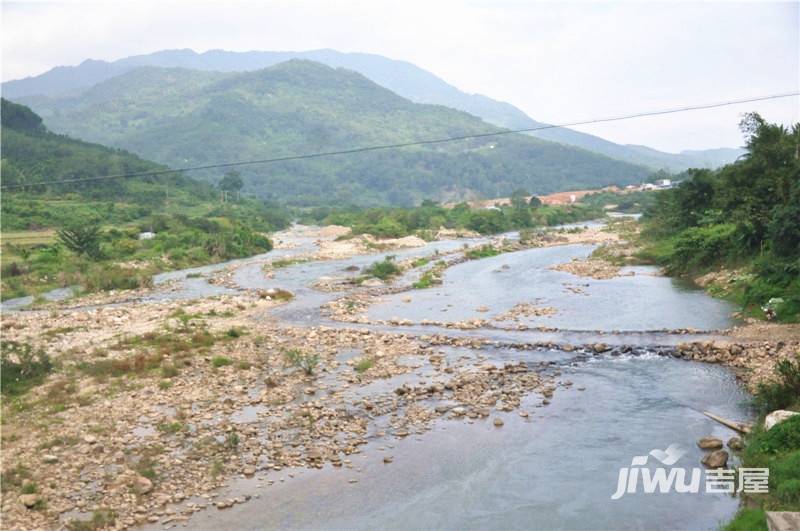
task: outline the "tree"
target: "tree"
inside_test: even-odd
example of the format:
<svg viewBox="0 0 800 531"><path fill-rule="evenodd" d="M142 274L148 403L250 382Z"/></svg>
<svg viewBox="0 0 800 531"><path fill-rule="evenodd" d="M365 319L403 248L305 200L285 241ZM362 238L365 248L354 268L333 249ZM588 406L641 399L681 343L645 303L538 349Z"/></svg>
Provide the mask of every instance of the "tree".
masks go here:
<svg viewBox="0 0 800 531"><path fill-rule="evenodd" d="M527 203L526 198L529 194L526 190L522 189L517 189L511 196L510 201L512 206L516 209L520 210L527 209L528 204Z"/></svg>
<svg viewBox="0 0 800 531"><path fill-rule="evenodd" d="M57 234L60 242L64 244L68 249L79 255L83 255L96 260L102 257L99 245L101 232L99 226L96 222L92 221L87 223L75 223L58 230Z"/></svg>
<svg viewBox="0 0 800 531"><path fill-rule="evenodd" d="M529 203L528 203L530 207L535 209L536 208L540 207L542 205L542 201L541 200L538 196L534 195L530 198Z"/></svg>
<svg viewBox="0 0 800 531"><path fill-rule="evenodd" d="M219 184L219 188L224 191L234 192L238 192L244 187L244 183L239 172L237 171L228 171L223 177Z"/></svg>

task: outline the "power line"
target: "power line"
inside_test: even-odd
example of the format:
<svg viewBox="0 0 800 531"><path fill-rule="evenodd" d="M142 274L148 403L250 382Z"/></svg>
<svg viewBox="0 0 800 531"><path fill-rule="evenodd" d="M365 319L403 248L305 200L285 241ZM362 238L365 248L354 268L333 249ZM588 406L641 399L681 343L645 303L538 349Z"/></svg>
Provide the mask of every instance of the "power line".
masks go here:
<svg viewBox="0 0 800 531"><path fill-rule="evenodd" d="M348 149L287 156L256 160L231 162L164 170L95 176L91 177L45 181L33 183L2 185L0 189L12 189L33 186L80 183L104 180L160 175L198 170L228 168L241 166L274 163L384 150L452 142L473 139L539 131L543 130L618 121L637 118L716 108L746 103L800 96L800 92L794 92L740 99L708 104L703 104L594 119L558 124L547 124L530 128L497 131L442 138L390 144L377 145Z"/></svg>

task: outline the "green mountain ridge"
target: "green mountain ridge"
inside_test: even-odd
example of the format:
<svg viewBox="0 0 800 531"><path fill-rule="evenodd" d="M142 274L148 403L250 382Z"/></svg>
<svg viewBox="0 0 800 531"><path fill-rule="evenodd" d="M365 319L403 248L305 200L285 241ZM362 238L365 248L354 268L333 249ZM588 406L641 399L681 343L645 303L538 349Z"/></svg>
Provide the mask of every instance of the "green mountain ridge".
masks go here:
<svg viewBox="0 0 800 531"><path fill-rule="evenodd" d="M243 73L203 71L145 66L110 79L74 96L25 98L51 129L84 139L123 148L172 167L203 165L239 160L253 160L358 147L491 132L501 130L469 114L443 106L412 103L355 72L301 60L293 60L265 69ZM651 171L580 149L516 134L496 137L240 168L249 190L260 196L296 204L345 203L372 204L410 204L429 198L447 200L471 197L507 195L522 187L534 193L638 183L647 177ZM211 181L219 177L217 173L199 172L195 175Z"/></svg>
<svg viewBox="0 0 800 531"><path fill-rule="evenodd" d="M308 59L334 67L341 67L356 71L378 84L413 102L443 105L467 112L497 126L514 129L534 128L548 125L531 118L515 106L478 94L467 94L431 73L408 62L366 53L345 53L329 49L294 52L257 51L241 52L215 50L199 53L187 49L158 51L150 54L127 57L112 62L87 60L77 66L57 67L41 75L2 83L6 97L17 99L38 95L59 96L79 93L97 84L143 66L176 67L207 71L238 72L258 70L293 59ZM535 137L579 147L614 158L656 169L680 171L693 167L716 167L731 162L744 152L739 148L727 148L669 153L639 146L618 144L593 135L566 128L553 128L529 133Z"/></svg>

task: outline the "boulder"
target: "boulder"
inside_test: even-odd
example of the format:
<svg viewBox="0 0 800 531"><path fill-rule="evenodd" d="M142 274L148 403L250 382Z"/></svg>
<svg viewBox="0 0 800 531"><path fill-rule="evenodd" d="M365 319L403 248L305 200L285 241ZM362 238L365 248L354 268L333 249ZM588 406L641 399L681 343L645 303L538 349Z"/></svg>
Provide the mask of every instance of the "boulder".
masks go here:
<svg viewBox="0 0 800 531"><path fill-rule="evenodd" d="M705 456L702 460L702 464L709 468L721 468L726 467L729 455L727 451L723 450L715 450Z"/></svg>
<svg viewBox="0 0 800 531"><path fill-rule="evenodd" d="M597 343L593 345L593 348L594 352L599 353L605 352L609 350L609 346L604 343Z"/></svg>
<svg viewBox="0 0 800 531"><path fill-rule="evenodd" d="M767 415L764 422L764 426L765 430L770 430L774 426L779 423L795 415L799 414L798 412L786 410L777 410L772 412Z"/></svg>
<svg viewBox="0 0 800 531"><path fill-rule="evenodd" d="M706 450L717 450L723 448L723 441L715 437L708 436L702 438L698 440L697 444L701 449Z"/></svg>

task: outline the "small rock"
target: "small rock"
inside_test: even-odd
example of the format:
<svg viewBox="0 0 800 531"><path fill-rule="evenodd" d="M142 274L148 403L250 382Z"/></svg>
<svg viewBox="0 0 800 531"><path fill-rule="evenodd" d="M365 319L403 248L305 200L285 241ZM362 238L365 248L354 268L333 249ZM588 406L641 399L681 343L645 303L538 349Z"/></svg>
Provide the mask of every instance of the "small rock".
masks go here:
<svg viewBox="0 0 800 531"><path fill-rule="evenodd" d="M49 464L57 463L58 461L58 457L54 455L50 454L46 454L42 456L42 458L43 462Z"/></svg>
<svg viewBox="0 0 800 531"><path fill-rule="evenodd" d="M478 312L488 312L489 310L490 309L486 306L483 306L483 305L476 308L477 313Z"/></svg>
<svg viewBox="0 0 800 531"><path fill-rule="evenodd" d="M742 450L744 445L742 439L739 437L734 436L729 439L727 443L728 446L731 450L738 451Z"/></svg>
<svg viewBox="0 0 800 531"><path fill-rule="evenodd" d="M36 504L38 502L39 498L37 494L24 494L20 495L18 499L21 504L27 508L33 508Z"/></svg>
<svg viewBox="0 0 800 531"><path fill-rule="evenodd" d="M705 456L702 460L702 464L709 468L721 468L726 467L729 455L727 451L723 450L715 450Z"/></svg>
<svg viewBox="0 0 800 531"><path fill-rule="evenodd" d="M494 418L493 423L495 427L501 427L504 425L504 421L500 418Z"/></svg>
<svg viewBox="0 0 800 531"><path fill-rule="evenodd" d="M152 482L147 478L140 475L136 475L133 480L133 490L138 494L147 494L152 490L153 486Z"/></svg>
<svg viewBox="0 0 800 531"><path fill-rule="evenodd" d="M607 352L605 351L609 350L609 348L605 343L597 343L593 345L593 350L597 353Z"/></svg>
<svg viewBox="0 0 800 531"><path fill-rule="evenodd" d="M715 450L723 448L723 441L715 437L708 436L702 438L698 440L697 444L701 449L708 450Z"/></svg>
<svg viewBox="0 0 800 531"><path fill-rule="evenodd" d="M93 444L97 442L97 438L93 435L86 435L83 437L83 441L88 444Z"/></svg>
<svg viewBox="0 0 800 531"><path fill-rule="evenodd" d="M253 476L256 472L256 468L253 466L245 466L243 470L243 474L248 477Z"/></svg>
<svg viewBox="0 0 800 531"><path fill-rule="evenodd" d="M393 457L391 456L386 456L383 458L383 462L386 464L392 463L393 461Z"/></svg>

